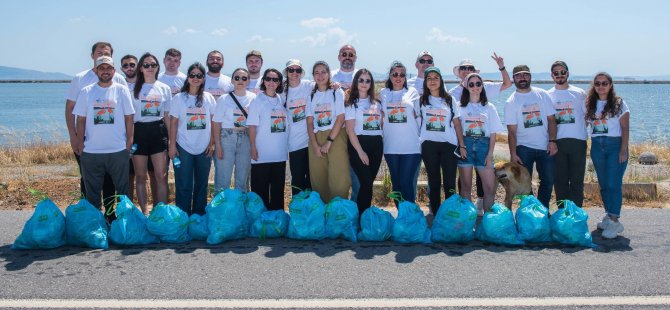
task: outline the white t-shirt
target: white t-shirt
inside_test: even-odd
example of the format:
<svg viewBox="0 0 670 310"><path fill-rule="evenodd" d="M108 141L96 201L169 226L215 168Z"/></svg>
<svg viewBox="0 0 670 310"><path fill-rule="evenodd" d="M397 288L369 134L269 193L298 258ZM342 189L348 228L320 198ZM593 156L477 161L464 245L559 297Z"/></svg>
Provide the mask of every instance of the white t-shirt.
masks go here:
<svg viewBox="0 0 670 310"><path fill-rule="evenodd" d="M448 142L453 145L458 145L458 141L453 121L461 116L459 106L453 98L452 99L453 119L451 109L446 103L443 98L429 96L429 105L420 105L421 114L423 119L420 134L420 141Z"/></svg>
<svg viewBox="0 0 670 310"><path fill-rule="evenodd" d="M287 107L289 114L289 120L290 124L289 129L289 152L296 151L308 147L309 139L306 122L306 108L314 83L308 80L301 80L301 81L298 87L288 87L288 99L285 91L282 95Z"/></svg>
<svg viewBox="0 0 670 310"><path fill-rule="evenodd" d="M415 76L408 80L407 83L408 87L414 87L421 96L423 93L423 88L424 78L420 78L417 76Z"/></svg>
<svg viewBox="0 0 670 310"><path fill-rule="evenodd" d="M352 71L348 72L341 71L341 68L338 68L338 69L331 71L331 81L334 83L340 83L341 87L340 89L346 90L347 89L351 88L352 83L354 74L357 70L355 67Z"/></svg>
<svg viewBox="0 0 670 310"><path fill-rule="evenodd" d="M485 81L483 83L486 95L489 100L498 96L499 96L501 87L502 87L502 82L489 82ZM450 89L448 92L451 95L460 103L460 101L463 91L463 87L460 82L458 85Z"/></svg>
<svg viewBox="0 0 670 310"><path fill-rule="evenodd" d="M141 91L140 89L139 99L135 98L132 90L130 91L133 101L134 108L136 112L134 118L134 122L151 122L163 119L164 113L169 112L172 96L170 88L165 84L157 80L154 84L143 83Z"/></svg>
<svg viewBox="0 0 670 310"><path fill-rule="evenodd" d="M113 153L121 151L126 148L126 133L125 116L135 114L130 93L126 86L114 82L108 87L104 88L99 86L97 83L86 86L79 92L73 112L74 116L81 116L86 117L84 148L84 152L89 153Z"/></svg>
<svg viewBox="0 0 670 310"><path fill-rule="evenodd" d="M356 135L382 135L382 114L381 103L376 102L371 105L369 98L361 99L355 104L352 104L345 108L345 120L355 120L354 130Z"/></svg>
<svg viewBox="0 0 670 310"><path fill-rule="evenodd" d="M584 90L575 86L569 85L568 90L558 90L554 87L547 91L552 100L554 108L556 112L555 116L558 128L557 133L557 139L566 138L573 138L582 140L586 140L587 136L585 118L585 109L586 111L585 100L586 94Z"/></svg>
<svg viewBox="0 0 670 310"><path fill-rule="evenodd" d="M337 90L329 89L325 91L316 91L313 96L309 96L306 112L306 117L313 117L314 133L315 133L332 129L338 116L344 114L343 92L341 88Z"/></svg>
<svg viewBox="0 0 670 310"><path fill-rule="evenodd" d="M605 119L600 119L602 112L607 101L599 100L598 99L596 109L596 119L589 122L591 126L591 137L605 136L612 137L620 137L622 133L621 130L620 119L624 114L629 113L629 109L626 103L622 100L621 106L621 110L620 114L614 117L607 116Z"/></svg>
<svg viewBox="0 0 670 310"><path fill-rule="evenodd" d="M205 74L205 91L213 95L216 100L221 96L230 92L234 90L234 87L231 82L231 78L225 75L221 74L217 77L213 77L208 74Z"/></svg>
<svg viewBox="0 0 670 310"><path fill-rule="evenodd" d="M246 118L231 96L232 92L219 98L217 101L213 116L213 121L221 123L222 128L235 128L246 127ZM244 96L235 96L247 114L249 113L249 106L256 97L254 93L247 91Z"/></svg>
<svg viewBox="0 0 670 310"><path fill-rule="evenodd" d="M180 71L178 71L177 75L169 75L164 72L160 73L158 77L159 81L167 85L170 89L173 96L180 92L187 78L186 74Z"/></svg>
<svg viewBox="0 0 670 310"><path fill-rule="evenodd" d="M185 92L181 92L173 97L172 104L169 115L179 119L177 130L177 137L176 141L180 147L189 153L195 155L199 155L203 153L209 144L211 136L211 115L214 109L215 101L214 96L207 92L203 92L202 104L201 108L196 106L196 97Z"/></svg>
<svg viewBox="0 0 670 310"><path fill-rule="evenodd" d="M384 139L384 154L420 154L421 150L419 137L420 117L419 95L415 88L409 87L410 88L395 91L385 88L381 90L380 95L384 117L383 135Z"/></svg>
<svg viewBox="0 0 670 310"><path fill-rule="evenodd" d="M261 78L263 77L260 77L256 79L249 79L249 83L246 89L251 92L257 95L257 94L261 92L260 87L262 83L261 82Z"/></svg>
<svg viewBox="0 0 670 310"><path fill-rule="evenodd" d="M289 136L288 131L289 123L287 119L288 111L284 106L281 96L269 97L261 92L256 97L251 103L250 108L249 117L247 121L247 126L256 126L256 138L255 143L258 154L258 160L252 160L252 164L280 162L285 162L288 158L288 140Z"/></svg>
<svg viewBox="0 0 670 310"><path fill-rule="evenodd" d="M506 125L517 125L516 135L517 137L517 145L522 145L531 148L541 150L547 149L548 141L549 137L548 132L548 116L556 114L551 99L545 90L536 87L532 87L529 93L521 93L515 90L506 101L504 117Z"/></svg>
<svg viewBox="0 0 670 310"><path fill-rule="evenodd" d="M127 86L131 94L132 97L134 89L136 83L132 82L131 84L131 82L127 82Z"/></svg>
<svg viewBox="0 0 670 310"><path fill-rule="evenodd" d="M500 119L496 108L493 104L489 103L484 106L480 103L475 103L471 102L465 107L460 107L461 122L463 131L463 136L477 138L486 137L490 137L490 134L504 132L504 128Z"/></svg>
<svg viewBox="0 0 670 310"><path fill-rule="evenodd" d="M75 75L71 81L65 98L66 100L75 101L77 98L80 91L85 87L91 84L96 83L100 80L91 68L90 70L83 71ZM113 77L113 82L123 85L127 87L128 85L126 82L124 77L117 72L116 71Z"/></svg>

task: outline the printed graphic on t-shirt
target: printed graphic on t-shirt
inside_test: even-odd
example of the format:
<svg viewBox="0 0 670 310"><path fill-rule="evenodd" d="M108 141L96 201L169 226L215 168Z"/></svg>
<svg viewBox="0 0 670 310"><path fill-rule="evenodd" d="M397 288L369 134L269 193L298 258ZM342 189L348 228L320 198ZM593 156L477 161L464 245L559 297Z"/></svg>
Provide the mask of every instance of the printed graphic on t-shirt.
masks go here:
<svg viewBox="0 0 670 310"><path fill-rule="evenodd" d="M177 94L181 91L181 88L177 86L172 86L171 89L171 93L173 96Z"/></svg>
<svg viewBox="0 0 670 310"><path fill-rule="evenodd" d="M387 116L388 114L388 122L391 123L407 123L407 115L406 108L402 106L402 102L394 102L396 103L391 103L387 104L386 111Z"/></svg>
<svg viewBox="0 0 670 310"><path fill-rule="evenodd" d="M243 113L239 109L235 109L233 112L233 119L234 119L233 123L234 127L245 127L246 125L246 119ZM245 110L248 114L248 110L246 108Z"/></svg>
<svg viewBox="0 0 670 310"><path fill-rule="evenodd" d="M282 133L286 131L286 114L284 110L273 110L271 113L271 133Z"/></svg>
<svg viewBox="0 0 670 310"><path fill-rule="evenodd" d="M368 111L363 113L365 120L363 123L363 130L369 130L373 131L377 130L381 130L381 118L379 114L377 113L370 113L369 110Z"/></svg>
<svg viewBox="0 0 670 310"><path fill-rule="evenodd" d="M116 105L115 102L112 102L105 99L97 99L93 106L94 118L94 125L109 124L114 124L114 110Z"/></svg>
<svg viewBox="0 0 670 310"><path fill-rule="evenodd" d="M446 111L442 109L426 109L426 131L436 131L445 132L446 128Z"/></svg>
<svg viewBox="0 0 670 310"><path fill-rule="evenodd" d="M299 122L305 119L306 118L305 109L306 105L306 101L303 97L299 99L291 100L290 101L287 106L291 115L292 122L295 123Z"/></svg>
<svg viewBox="0 0 670 310"><path fill-rule="evenodd" d="M142 94L141 99L141 117L152 116L160 116L160 101L161 97L156 95L152 95Z"/></svg>
<svg viewBox="0 0 670 310"><path fill-rule="evenodd" d="M600 119L601 115L599 114L598 114L595 121L593 121L592 128L592 134L607 134L608 132L608 128L607 119L603 118L604 119Z"/></svg>
<svg viewBox="0 0 670 310"><path fill-rule="evenodd" d="M224 90L220 88L216 87L217 88L207 88L204 90L208 92L211 94L217 99L224 94Z"/></svg>
<svg viewBox="0 0 670 310"><path fill-rule="evenodd" d="M563 124L570 124L575 123L575 120L573 104L572 102L560 102L555 105L556 114L555 115L556 121L558 125Z"/></svg>
<svg viewBox="0 0 670 310"><path fill-rule="evenodd" d="M485 137L485 132L484 128L486 121L485 117L480 114L469 114L465 116L465 137Z"/></svg>
<svg viewBox="0 0 670 310"><path fill-rule="evenodd" d="M196 107L187 108L186 114L187 120L187 130L202 130L207 129L206 112L205 108L201 107L200 108Z"/></svg>
<svg viewBox="0 0 670 310"><path fill-rule="evenodd" d="M540 111L540 105L536 103L534 104L524 105L522 108L522 112L524 128L529 128L536 127L544 125L543 124Z"/></svg>
<svg viewBox="0 0 670 310"><path fill-rule="evenodd" d="M315 109L314 113L316 117L317 121L317 126L320 127L325 127L331 125L332 121L332 116L331 103L323 103L325 104L320 104L315 107Z"/></svg>

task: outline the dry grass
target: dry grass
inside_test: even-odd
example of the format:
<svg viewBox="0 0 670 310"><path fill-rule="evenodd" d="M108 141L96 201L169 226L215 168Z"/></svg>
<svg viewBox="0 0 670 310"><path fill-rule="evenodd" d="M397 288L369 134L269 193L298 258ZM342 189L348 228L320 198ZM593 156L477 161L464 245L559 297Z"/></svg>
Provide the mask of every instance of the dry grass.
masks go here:
<svg viewBox="0 0 670 310"><path fill-rule="evenodd" d="M13 147L4 147L0 149L0 166L11 166L22 165L20 166L47 164L62 164L71 163L75 160L69 143L55 143L39 142Z"/></svg>

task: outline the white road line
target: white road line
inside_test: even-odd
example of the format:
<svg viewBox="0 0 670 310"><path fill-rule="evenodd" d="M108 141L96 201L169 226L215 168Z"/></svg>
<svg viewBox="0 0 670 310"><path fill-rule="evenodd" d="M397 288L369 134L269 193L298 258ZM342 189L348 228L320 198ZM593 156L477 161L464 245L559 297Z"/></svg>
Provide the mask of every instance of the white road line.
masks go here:
<svg viewBox="0 0 670 310"><path fill-rule="evenodd" d="M420 298L368 299L215 299L211 300L197 299L180 299L176 300L156 299L15 299L0 299L0 307L25 308L110 308L116 309L131 308L250 308L273 309L300 308L320 309L339 308L394 308L457 307L535 307L558 306L605 306L628 305L670 305L670 296L616 296L608 297L565 297L527 298Z"/></svg>

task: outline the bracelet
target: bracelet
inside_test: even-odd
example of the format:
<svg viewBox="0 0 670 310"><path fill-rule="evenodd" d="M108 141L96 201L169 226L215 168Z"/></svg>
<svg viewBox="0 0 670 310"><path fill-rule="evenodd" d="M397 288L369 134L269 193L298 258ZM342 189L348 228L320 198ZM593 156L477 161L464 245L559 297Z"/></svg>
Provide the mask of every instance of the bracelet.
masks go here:
<svg viewBox="0 0 670 310"><path fill-rule="evenodd" d="M327 141L334 142L334 140L329 136L327 136Z"/></svg>
<svg viewBox="0 0 670 310"><path fill-rule="evenodd" d="M465 149L467 148L464 146L460 146L460 148Z"/></svg>
<svg viewBox="0 0 670 310"><path fill-rule="evenodd" d="M550 139L549 142L557 143L557 140L553 139Z"/></svg>
<svg viewBox="0 0 670 310"><path fill-rule="evenodd" d="M499 68L499 71L503 71L507 69L506 68L504 65L502 68Z"/></svg>

